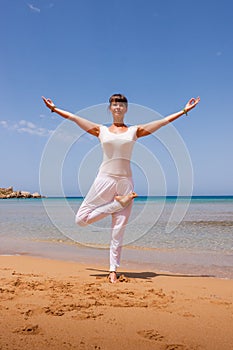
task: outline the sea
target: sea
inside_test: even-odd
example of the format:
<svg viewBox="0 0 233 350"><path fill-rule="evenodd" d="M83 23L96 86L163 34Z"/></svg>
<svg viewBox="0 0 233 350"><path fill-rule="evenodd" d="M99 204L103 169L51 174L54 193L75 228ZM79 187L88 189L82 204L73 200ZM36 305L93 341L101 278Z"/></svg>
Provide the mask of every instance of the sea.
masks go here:
<svg viewBox="0 0 233 350"><path fill-rule="evenodd" d="M158 275L203 276L233 279L233 196L209 196L175 197L139 197L135 199L131 215L125 231L120 270L122 271L130 269L157 273ZM108 271L109 247L111 236L111 217L106 218L94 224L84 227L80 227L75 224L75 215L83 198L68 198L12 199L0 199L0 255L25 255L72 261L88 264L90 268L94 266L105 266Z"/></svg>

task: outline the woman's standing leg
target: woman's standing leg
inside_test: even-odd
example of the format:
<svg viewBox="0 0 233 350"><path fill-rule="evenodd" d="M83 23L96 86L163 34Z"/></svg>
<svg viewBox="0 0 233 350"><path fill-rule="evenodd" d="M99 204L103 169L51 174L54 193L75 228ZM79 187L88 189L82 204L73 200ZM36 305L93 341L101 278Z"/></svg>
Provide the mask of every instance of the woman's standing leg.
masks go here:
<svg viewBox="0 0 233 350"><path fill-rule="evenodd" d="M124 234L127 223L132 209L132 203L133 205L132 201L128 206L120 211L113 214L112 215L112 234L110 246L110 271L117 271L117 267L119 267L123 241Z"/></svg>
<svg viewBox="0 0 233 350"><path fill-rule="evenodd" d="M122 248L123 238L126 226L128 222L129 217L131 213L133 201L131 201L129 205L121 210L112 214L112 234L110 246L110 271L116 271L120 264L120 260ZM133 191L133 183L132 178L125 178L118 181L117 188L117 193L120 195L124 195Z"/></svg>

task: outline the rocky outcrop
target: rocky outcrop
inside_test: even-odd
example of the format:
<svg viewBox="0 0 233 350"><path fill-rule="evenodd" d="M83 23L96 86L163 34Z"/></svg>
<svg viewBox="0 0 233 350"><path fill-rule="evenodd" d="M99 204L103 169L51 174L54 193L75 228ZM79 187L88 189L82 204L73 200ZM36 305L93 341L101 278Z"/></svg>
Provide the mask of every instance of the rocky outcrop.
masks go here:
<svg viewBox="0 0 233 350"><path fill-rule="evenodd" d="M12 186L7 188L0 188L0 199L17 198L40 198L44 197L42 196L37 192L33 193L31 193L27 191L14 191Z"/></svg>

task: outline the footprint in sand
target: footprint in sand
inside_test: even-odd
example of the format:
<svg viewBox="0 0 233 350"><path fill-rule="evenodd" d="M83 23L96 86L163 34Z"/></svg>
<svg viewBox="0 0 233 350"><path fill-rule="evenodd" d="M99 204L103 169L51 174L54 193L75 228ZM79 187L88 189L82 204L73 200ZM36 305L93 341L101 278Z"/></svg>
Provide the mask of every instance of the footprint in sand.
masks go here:
<svg viewBox="0 0 233 350"><path fill-rule="evenodd" d="M42 277L42 275L30 273L28 274L24 273L20 273L16 271L13 271L12 274L13 275L27 277Z"/></svg>
<svg viewBox="0 0 233 350"><path fill-rule="evenodd" d="M26 325L25 327L15 330L14 333L18 333L30 335L38 334L39 332L39 326L37 325Z"/></svg>
<svg viewBox="0 0 233 350"><path fill-rule="evenodd" d="M185 312L181 315L188 318L195 318L195 315L189 312Z"/></svg>
<svg viewBox="0 0 233 350"><path fill-rule="evenodd" d="M151 330L146 330L138 331L137 333L141 336L147 339L155 341L162 341L164 338L159 332L153 329Z"/></svg>
<svg viewBox="0 0 233 350"><path fill-rule="evenodd" d="M147 339L158 342L162 342L165 340L163 336L157 331L153 329L149 330L145 330L139 331L137 333L141 336ZM164 344L164 347L162 344L162 349L165 350L191 350L191 348L187 348L185 345L181 344Z"/></svg>
<svg viewBox="0 0 233 350"><path fill-rule="evenodd" d="M119 282L123 282L127 283L130 282L130 279L128 278L123 274L119 276L118 280Z"/></svg>
<svg viewBox="0 0 233 350"><path fill-rule="evenodd" d="M181 344L169 344L171 345L166 345L164 350L188 350L188 348Z"/></svg>
<svg viewBox="0 0 233 350"><path fill-rule="evenodd" d="M33 315L33 311L30 309L26 310L28 311L22 312L24 314L24 318L27 319Z"/></svg>

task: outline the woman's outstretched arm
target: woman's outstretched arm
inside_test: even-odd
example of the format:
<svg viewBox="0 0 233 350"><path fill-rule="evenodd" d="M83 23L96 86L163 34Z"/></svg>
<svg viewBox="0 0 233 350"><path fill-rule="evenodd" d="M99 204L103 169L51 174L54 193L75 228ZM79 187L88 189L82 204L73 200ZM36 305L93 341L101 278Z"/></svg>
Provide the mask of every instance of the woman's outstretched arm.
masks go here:
<svg viewBox="0 0 233 350"><path fill-rule="evenodd" d="M196 97L198 98L194 98L190 99L183 110L176 113L170 115L162 119L151 122L143 125L139 125L138 128L137 133L137 137L141 137L149 135L156 131L163 126L167 125L168 123L172 122L177 119L181 116L185 114L186 114L198 104L200 100L200 97Z"/></svg>
<svg viewBox="0 0 233 350"><path fill-rule="evenodd" d="M61 109L57 108L51 99L48 99L42 96L42 98L45 104L51 111L52 112L54 112L58 114L64 118L68 119L75 122L78 126L87 132L93 135L98 137L99 136L100 128L99 130L100 125L90 121L86 119L66 111Z"/></svg>

